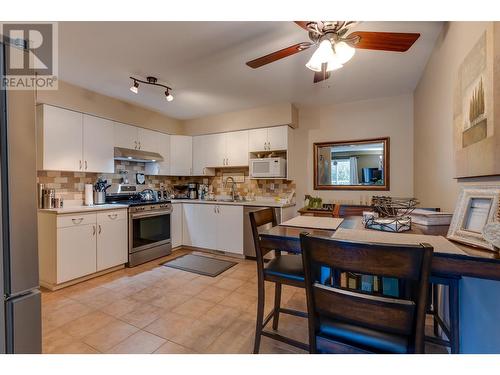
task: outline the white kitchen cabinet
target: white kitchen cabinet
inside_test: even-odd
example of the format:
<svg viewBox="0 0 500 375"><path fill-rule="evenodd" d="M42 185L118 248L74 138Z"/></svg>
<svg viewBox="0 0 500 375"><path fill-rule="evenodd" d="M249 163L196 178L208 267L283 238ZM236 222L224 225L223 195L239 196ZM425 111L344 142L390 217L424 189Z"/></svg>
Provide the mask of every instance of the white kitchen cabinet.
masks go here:
<svg viewBox="0 0 500 375"><path fill-rule="evenodd" d="M287 150L288 146L288 126L284 125L285 126L272 127L268 128L254 129L249 131L249 152L272 151Z"/></svg>
<svg viewBox="0 0 500 375"><path fill-rule="evenodd" d="M147 150L149 151L158 152L163 158L163 162L150 162L145 164L145 170L146 174L151 175L160 175L165 176L170 175L170 168L171 164L170 157L170 135L163 133L158 132L154 132L156 140L156 145L154 150Z"/></svg>
<svg viewBox="0 0 500 375"><path fill-rule="evenodd" d="M239 254L243 254L243 206L221 205L216 205L216 250Z"/></svg>
<svg viewBox="0 0 500 375"><path fill-rule="evenodd" d="M226 154L226 166L248 166L249 158L248 144L249 132L247 131L239 131L235 132L230 132L225 134Z"/></svg>
<svg viewBox="0 0 500 375"><path fill-rule="evenodd" d="M243 254L243 206L222 205L210 204L191 204L183 203L183 245L216 250L238 254Z"/></svg>
<svg viewBox="0 0 500 375"><path fill-rule="evenodd" d="M114 173L114 125L112 121L97 117L88 115L83 115L83 170L87 172Z"/></svg>
<svg viewBox="0 0 500 375"><path fill-rule="evenodd" d="M159 143L158 136L162 133L147 129L142 128L138 128L138 149L141 150L153 152L159 152Z"/></svg>
<svg viewBox="0 0 500 375"><path fill-rule="evenodd" d="M83 153L83 135L82 126L83 116L81 113L47 105L39 105L37 108L37 150L38 154L37 161L39 170L72 171L82 171L83 165L82 155Z"/></svg>
<svg viewBox="0 0 500 375"><path fill-rule="evenodd" d="M170 175L179 176L188 176L192 175L192 136L172 135L170 137Z"/></svg>
<svg viewBox="0 0 500 375"><path fill-rule="evenodd" d="M210 249L215 249L217 244L216 237L216 223L215 219L216 215L215 209L215 205L201 204L193 204L183 203L183 244L187 246L191 246Z"/></svg>
<svg viewBox="0 0 500 375"><path fill-rule="evenodd" d="M134 126L116 122L114 122L114 147L118 147L132 149L137 149L138 145L138 128Z"/></svg>
<svg viewBox="0 0 500 375"><path fill-rule="evenodd" d="M67 281L91 274L96 272L96 224L88 224L86 225L76 225L57 229L57 283L63 283Z"/></svg>
<svg viewBox="0 0 500 375"><path fill-rule="evenodd" d="M172 203L171 226L171 234L172 248L180 247L183 243L183 203Z"/></svg>
<svg viewBox="0 0 500 375"><path fill-rule="evenodd" d="M96 261L97 271L105 270L118 265L126 263L128 260L128 224L126 211L108 211L97 214L97 232Z"/></svg>
<svg viewBox="0 0 500 375"><path fill-rule="evenodd" d="M90 277L97 272L101 273L105 270L114 270L128 261L128 218L126 209L104 211L61 214L51 211L39 211L38 216L38 245L40 284L49 289L53 290L72 283L83 277Z"/></svg>

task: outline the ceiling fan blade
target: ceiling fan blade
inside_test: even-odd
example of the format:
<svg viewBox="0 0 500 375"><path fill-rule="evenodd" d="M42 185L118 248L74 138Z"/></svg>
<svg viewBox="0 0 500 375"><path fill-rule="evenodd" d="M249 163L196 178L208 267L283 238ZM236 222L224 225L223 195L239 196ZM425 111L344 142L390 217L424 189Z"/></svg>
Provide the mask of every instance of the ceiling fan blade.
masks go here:
<svg viewBox="0 0 500 375"><path fill-rule="evenodd" d="M294 23L295 23L299 26L306 30L307 30L307 24L312 21L294 21Z"/></svg>
<svg viewBox="0 0 500 375"><path fill-rule="evenodd" d="M379 50L386 51L405 52L411 47L420 36L420 33L403 33L381 32L374 32L356 31L347 36L347 40L355 37L359 37L359 41L353 45L353 47L362 49Z"/></svg>
<svg viewBox="0 0 500 375"><path fill-rule="evenodd" d="M316 83L320 82L329 78L331 74L330 72L326 71L327 65L328 64L324 63L322 65L322 71L314 73L314 78L313 82Z"/></svg>
<svg viewBox="0 0 500 375"><path fill-rule="evenodd" d="M291 46L269 54L253 60L247 62L246 64L250 67L254 69L281 59L297 53L309 48L313 44L308 42L302 42L304 43L299 43Z"/></svg>

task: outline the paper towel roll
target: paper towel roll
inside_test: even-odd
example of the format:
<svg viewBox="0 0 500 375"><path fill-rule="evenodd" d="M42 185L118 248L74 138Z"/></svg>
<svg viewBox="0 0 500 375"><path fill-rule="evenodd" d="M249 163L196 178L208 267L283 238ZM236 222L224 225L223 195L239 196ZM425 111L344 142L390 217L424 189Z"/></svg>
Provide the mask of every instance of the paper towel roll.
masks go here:
<svg viewBox="0 0 500 375"><path fill-rule="evenodd" d="M84 191L84 205L89 206L93 205L93 185L91 184L85 184Z"/></svg>

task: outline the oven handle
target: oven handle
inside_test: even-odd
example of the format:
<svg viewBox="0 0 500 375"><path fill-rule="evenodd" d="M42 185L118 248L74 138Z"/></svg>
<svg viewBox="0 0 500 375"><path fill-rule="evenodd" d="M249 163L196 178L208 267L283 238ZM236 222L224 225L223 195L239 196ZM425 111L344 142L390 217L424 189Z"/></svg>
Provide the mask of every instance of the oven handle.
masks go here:
<svg viewBox="0 0 500 375"><path fill-rule="evenodd" d="M130 216L132 219L141 218L158 216L169 215L172 213L172 210L167 210L165 211L160 211L144 213L134 213Z"/></svg>

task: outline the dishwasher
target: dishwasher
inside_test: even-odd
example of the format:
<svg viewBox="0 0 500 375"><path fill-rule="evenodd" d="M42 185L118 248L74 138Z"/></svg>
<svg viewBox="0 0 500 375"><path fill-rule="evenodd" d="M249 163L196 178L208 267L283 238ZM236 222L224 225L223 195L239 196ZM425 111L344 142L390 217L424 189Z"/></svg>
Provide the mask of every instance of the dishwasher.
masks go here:
<svg viewBox="0 0 500 375"><path fill-rule="evenodd" d="M244 207L244 217L243 221L244 225L244 253L245 257L254 258L256 257L254 242L250 220L249 213L261 210L267 207L251 207ZM281 212L280 208L273 208L276 216L277 223L281 223ZM268 229L272 227L271 223L259 227L259 229Z"/></svg>

